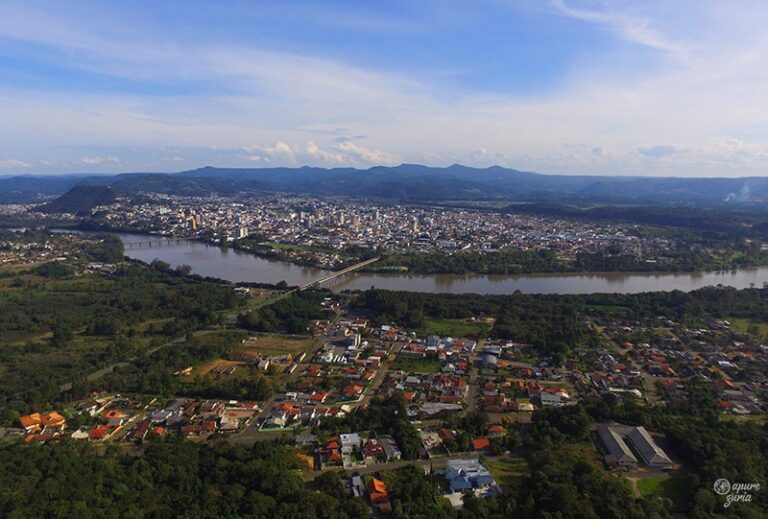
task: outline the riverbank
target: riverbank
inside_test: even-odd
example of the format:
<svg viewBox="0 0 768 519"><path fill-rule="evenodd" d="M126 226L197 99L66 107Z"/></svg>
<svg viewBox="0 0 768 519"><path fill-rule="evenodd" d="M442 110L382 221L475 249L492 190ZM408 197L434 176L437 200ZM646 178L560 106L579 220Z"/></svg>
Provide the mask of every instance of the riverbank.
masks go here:
<svg viewBox="0 0 768 519"><path fill-rule="evenodd" d="M322 269L339 270L374 256L382 258L375 264L360 271L368 273L406 273L418 275L495 275L621 273L674 273L717 272L749 267L768 266L768 251L722 251L717 255L711 254L707 256L690 254L685 257L665 257L649 259L631 255L599 252L593 253L581 253L574 256L559 255L550 250L527 251L457 252L449 254L427 253L393 253L379 252L366 249L340 250L318 247L307 248L296 245L288 245L265 242L258 243L245 239L222 245L266 258L288 262L296 265Z"/></svg>
<svg viewBox="0 0 768 519"><path fill-rule="evenodd" d="M337 280L328 287L335 291L352 290L367 290L372 286L383 289L439 293L510 294L516 292L558 294L621 293L680 290L688 292L706 286L722 285L738 288L761 287L768 279L768 267L762 266L724 271L673 273L646 272L642 273L606 272L580 273L546 273L513 275L453 274L425 275L406 273L377 273L357 272ZM126 256L149 263L157 258L173 266L189 265L194 273L235 282L261 282L273 284L284 281L291 286L299 286L328 275L329 270L296 265L275 259L268 259L230 248L223 248L196 241L165 244L160 247L125 249ZM123 241L136 241L142 236L120 235Z"/></svg>

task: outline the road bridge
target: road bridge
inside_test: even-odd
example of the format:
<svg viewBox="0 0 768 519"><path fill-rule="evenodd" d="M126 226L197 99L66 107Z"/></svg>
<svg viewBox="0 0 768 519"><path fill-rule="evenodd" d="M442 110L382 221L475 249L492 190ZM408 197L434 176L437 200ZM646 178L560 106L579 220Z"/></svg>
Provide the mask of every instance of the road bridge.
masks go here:
<svg viewBox="0 0 768 519"><path fill-rule="evenodd" d="M302 291L322 284L344 275L351 273L367 266L381 259L378 257L370 259L366 260L346 268L339 271L333 272L318 279L305 284L299 287L297 291Z"/></svg>
<svg viewBox="0 0 768 519"><path fill-rule="evenodd" d="M169 246L187 241L195 240L197 238L189 237L180 237L176 238L170 237L162 237L155 239L149 238L145 240L135 241L123 242L124 247L129 249L136 248L147 248Z"/></svg>

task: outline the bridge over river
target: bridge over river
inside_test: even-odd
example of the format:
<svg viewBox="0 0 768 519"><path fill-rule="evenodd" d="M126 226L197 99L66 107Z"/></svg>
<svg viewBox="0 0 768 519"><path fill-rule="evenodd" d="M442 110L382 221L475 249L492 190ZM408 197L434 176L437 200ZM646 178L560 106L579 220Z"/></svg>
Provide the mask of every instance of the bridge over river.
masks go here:
<svg viewBox="0 0 768 519"><path fill-rule="evenodd" d="M348 274L365 267L381 259L379 257L366 260L336 272L332 272L318 279L314 280L299 287L298 290L301 291L320 285L341 276Z"/></svg>
<svg viewBox="0 0 768 519"><path fill-rule="evenodd" d="M172 237L160 237L156 238L146 237L148 238L137 241L124 241L123 244L126 249L141 248L150 248L155 247L170 246L198 239L193 237L180 237L176 238Z"/></svg>

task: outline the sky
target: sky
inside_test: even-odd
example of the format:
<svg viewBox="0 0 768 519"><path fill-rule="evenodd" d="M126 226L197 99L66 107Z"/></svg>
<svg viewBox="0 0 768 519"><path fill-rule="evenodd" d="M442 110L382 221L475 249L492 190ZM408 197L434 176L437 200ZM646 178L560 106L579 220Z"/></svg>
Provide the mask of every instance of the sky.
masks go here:
<svg viewBox="0 0 768 519"><path fill-rule="evenodd" d="M763 26L768 16L768 2L761 0L523 0L193 1L0 1L0 175L154 171L181 171L200 167L343 166L364 167L410 163L444 166L457 163L480 167L496 165L543 173L660 176L760 176L768 174L768 35Z"/></svg>

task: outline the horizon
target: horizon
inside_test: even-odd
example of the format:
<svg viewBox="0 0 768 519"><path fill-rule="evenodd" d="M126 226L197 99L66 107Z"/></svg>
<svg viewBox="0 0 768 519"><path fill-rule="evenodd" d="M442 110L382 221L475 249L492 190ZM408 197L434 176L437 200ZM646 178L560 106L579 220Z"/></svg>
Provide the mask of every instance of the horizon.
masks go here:
<svg viewBox="0 0 768 519"><path fill-rule="evenodd" d="M351 166L316 166L307 164L295 166L214 166L209 164L189 169L164 171L122 171L106 172L102 171L82 172L34 172L0 173L0 179L27 177L77 177L81 176L94 177L110 177L122 175L172 175L193 172L206 169L223 170L251 170L255 171L281 169L297 170L306 168L330 171L337 169L354 169L361 172L377 168L397 168L405 166L412 166L427 167L433 169L446 169L456 166L483 171L489 169L500 168L510 172L548 176L558 176L639 179L668 179L713 180L723 179L732 180L744 180L766 177L759 175L731 176L696 176L662 175L652 177L636 174L625 174L617 175L590 173L558 173L523 170L497 164L485 166L474 166L465 164L455 163L445 166L437 166L405 162L394 165L388 165L380 164L363 167Z"/></svg>
<svg viewBox="0 0 768 519"><path fill-rule="evenodd" d="M641 3L588 0L484 0L468 6L459 1L395 2L384 5L338 1L318 5L312 2L236 1L221 5L203 2L62 4L45 0L22 4L0 4L0 102L4 113L0 133L0 176L23 174L113 174L130 171L173 173L213 162L221 167L369 167L413 163L442 168L455 162L478 168L494 166L557 175L723 178L764 176L768 171L768 115L754 109L764 97L768 76L768 45L760 36L760 13L768 15L768 5L752 0L723 3L710 0L674 6L660 0Z"/></svg>

